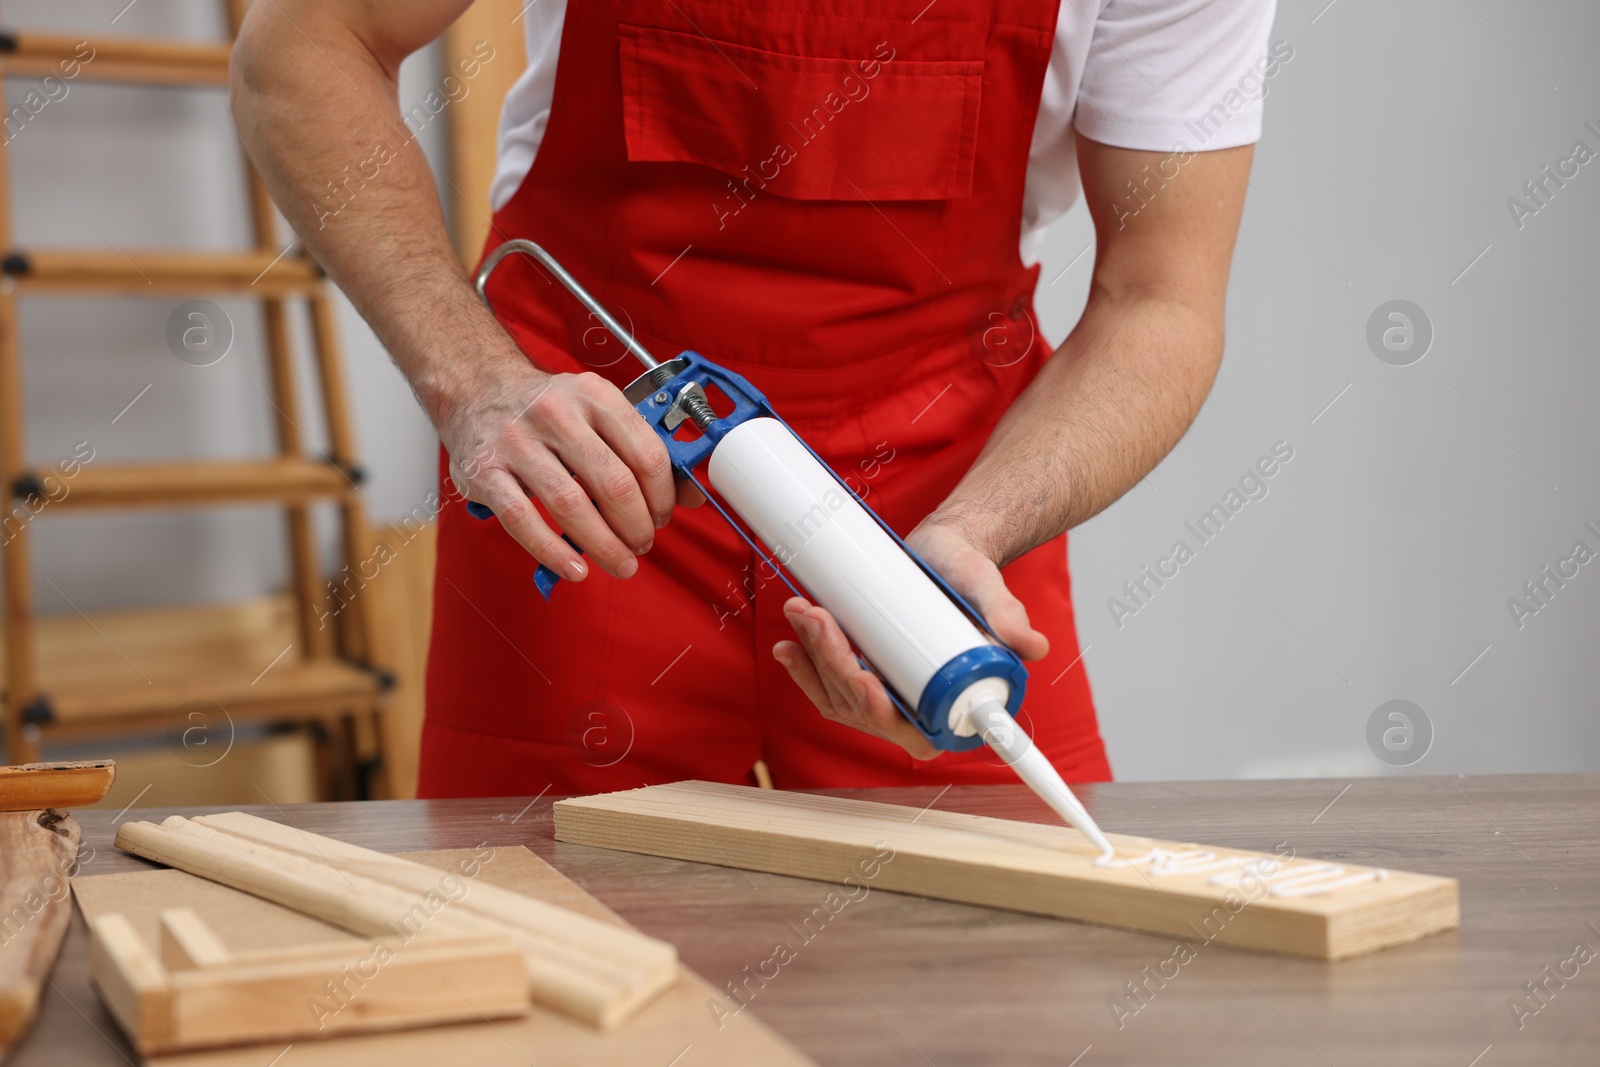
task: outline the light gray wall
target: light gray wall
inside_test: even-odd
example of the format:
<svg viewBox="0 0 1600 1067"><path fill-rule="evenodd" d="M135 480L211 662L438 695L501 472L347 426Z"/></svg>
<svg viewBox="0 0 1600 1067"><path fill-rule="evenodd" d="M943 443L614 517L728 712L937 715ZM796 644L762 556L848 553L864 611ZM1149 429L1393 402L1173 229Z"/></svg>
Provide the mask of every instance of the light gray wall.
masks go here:
<svg viewBox="0 0 1600 1067"><path fill-rule="evenodd" d="M78 79L13 136L11 150L16 242L21 246L239 248L250 241L241 156L223 92L99 85ZM236 343L223 360L203 369L184 364L169 351L165 328L180 299L64 300L25 300L21 315L29 451L37 463L68 455L77 441L89 441L99 461L257 455L273 450L275 427L256 307L251 301L220 301L235 327ZM287 576L282 522L271 509L51 516L35 526L39 608L45 613L97 608L234 599L282 586ZM339 323L372 512L380 519L408 514L434 485L435 446L426 421L369 329L340 296ZM213 40L225 35L221 0L176 0L128 5L127 0L86 0L66 6L43 0L8 0L4 8L7 28ZM411 58L402 70L402 103L418 104L438 80L435 52ZM309 363L302 365L302 428L312 448L326 446ZM443 121L422 126L419 139L433 157L441 155ZM8 100L15 105L37 82L15 78L7 83ZM332 514L318 514L324 545L332 552Z"/></svg>
<svg viewBox="0 0 1600 1067"><path fill-rule="evenodd" d="M1600 563L1585 567L1519 630L1506 601L1580 539L1600 551L1600 499L1594 480L1596 234L1600 234L1600 161L1589 165L1519 230L1505 202L1581 139L1600 151L1600 71L1594 61L1600 9L1576 0L1524 8L1508 0L1284 1L1272 36L1295 51L1273 81L1235 265L1227 356L1214 393L1190 434L1142 486L1075 534L1072 551L1084 654L1118 776L1131 779L1600 769L1600 722L1594 714ZM227 247L242 240L237 151L221 96L76 85L13 144L20 240ZM23 319L32 454L51 458L87 438L105 458L262 452L271 442L266 380L247 305L231 305L241 341L215 368L191 369L168 353L163 330L174 301L28 302ZM279 525L267 512L52 520L39 544L39 568L81 607L230 598L271 588L283 581ZM433 442L407 391L366 328L346 307L341 321L374 514L398 517L433 486ZM1281 440L1294 457L1135 614L1115 623L1106 602L1189 534L1185 529ZM1046 335L1059 342L1082 307L1092 254L1063 271L1093 239L1081 205L1049 233L1040 302ZM1416 702L1436 735L1425 757L1401 771L1379 761L1366 739L1369 717L1391 698ZM1419 304L1435 329L1427 356L1407 367L1381 363L1366 342L1368 317L1394 298ZM127 9L116 30L208 38L220 33L214 0L171 0ZM81 26L110 21L127 1L9 0L9 26ZM429 55L407 64L402 101L420 100L436 76ZM71 610L41 581L45 609ZM114 424L110 420L148 384L152 388Z"/></svg>
<svg viewBox="0 0 1600 1067"><path fill-rule="evenodd" d="M1597 238L1600 234L1600 159L1586 166L1519 230L1505 202L1581 139L1600 151L1600 82L1600 7L1575 0L1526 7L1506 0L1336 0L1281 0L1272 39L1289 41L1295 55L1272 80L1232 280L1226 357L1215 390L1188 436L1142 486L1074 534L1075 604L1114 769L1126 779L1395 773L1368 749L1366 722L1381 703L1402 698L1421 706L1436 735L1411 774L1599 770L1600 562L1585 567L1519 630L1506 601L1581 539L1600 552L1600 489L1595 480ZM1137 614L1115 625L1106 601L1187 533L1184 529L1280 439L1295 457ZM1047 336L1059 340L1082 307L1090 258L1048 283L1092 238L1081 209L1051 233L1041 303ZM1369 315L1397 297L1420 305L1435 328L1431 350L1410 367L1381 363L1365 340Z"/></svg>

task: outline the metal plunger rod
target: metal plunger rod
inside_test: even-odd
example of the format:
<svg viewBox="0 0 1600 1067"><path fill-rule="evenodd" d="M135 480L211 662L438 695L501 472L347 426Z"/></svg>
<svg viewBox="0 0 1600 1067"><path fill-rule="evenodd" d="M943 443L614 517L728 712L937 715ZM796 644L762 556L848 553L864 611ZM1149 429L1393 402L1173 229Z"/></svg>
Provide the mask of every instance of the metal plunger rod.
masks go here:
<svg viewBox="0 0 1600 1067"><path fill-rule="evenodd" d="M581 303L649 370L655 370L661 363L620 324L551 254L534 242L524 239L514 239L501 244L485 260L478 270L475 279L475 289L487 307L486 286L490 275L504 258L513 253L523 253L533 258L542 265Z"/></svg>

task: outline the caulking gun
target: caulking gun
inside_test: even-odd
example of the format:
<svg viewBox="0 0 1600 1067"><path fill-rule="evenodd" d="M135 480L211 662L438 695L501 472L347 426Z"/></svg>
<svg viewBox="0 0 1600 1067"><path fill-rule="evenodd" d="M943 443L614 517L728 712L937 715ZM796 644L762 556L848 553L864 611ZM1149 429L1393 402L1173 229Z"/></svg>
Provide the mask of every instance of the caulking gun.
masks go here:
<svg viewBox="0 0 1600 1067"><path fill-rule="evenodd" d="M1014 717L1023 699L1028 674L1019 657L996 638L983 619L798 437L746 379L688 350L665 362L658 360L541 246L521 239L505 242L489 255L476 274L477 293L487 304L487 280L502 260L513 253L527 254L548 269L647 370L623 391L665 445L676 475L693 483L768 566L794 588L784 569L808 591L809 598L834 616L865 662L881 677L894 704L937 748L956 752L987 743L1048 805L1107 855L1114 850L1087 812ZM560 578L540 565L534 583L546 600ZM730 413L718 415L707 398L706 387L713 386L734 404ZM708 481L728 506L702 484L696 472L704 464ZM677 436L686 421L699 431L688 441ZM474 501L467 509L481 519L493 512Z"/></svg>

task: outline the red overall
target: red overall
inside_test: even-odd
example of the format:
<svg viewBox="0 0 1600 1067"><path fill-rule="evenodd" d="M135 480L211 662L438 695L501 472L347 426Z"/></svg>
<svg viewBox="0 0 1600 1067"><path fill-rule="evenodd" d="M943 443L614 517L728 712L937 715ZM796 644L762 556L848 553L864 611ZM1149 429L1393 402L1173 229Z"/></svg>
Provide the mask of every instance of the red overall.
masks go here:
<svg viewBox="0 0 1600 1067"><path fill-rule="evenodd" d="M748 378L792 426L894 529L905 535L952 491L1009 405L1049 356L1030 306L1038 271L1019 262L1020 215L1029 147L1056 22L1056 2L958 0L888 5L840 0L794 5L726 0L585 2L568 4L548 131L527 179L496 217L491 243L522 236L543 244L662 360L690 348ZM1016 782L986 748L919 763L892 744L822 718L770 653L777 640L794 637L780 610L788 595L712 508L679 509L629 581L598 572L541 600L531 580L536 564L494 521L476 522L456 503L442 513L419 793L425 797L588 793L689 778L750 783L752 764L764 759L779 788ZM1018 558L1004 573L1052 650L1031 669L1022 721L1069 782L1110 778L1075 634L1063 537ZM622 386L641 372L639 365L531 261L515 256L499 268L487 291L501 320L534 363L550 371L595 370Z"/></svg>

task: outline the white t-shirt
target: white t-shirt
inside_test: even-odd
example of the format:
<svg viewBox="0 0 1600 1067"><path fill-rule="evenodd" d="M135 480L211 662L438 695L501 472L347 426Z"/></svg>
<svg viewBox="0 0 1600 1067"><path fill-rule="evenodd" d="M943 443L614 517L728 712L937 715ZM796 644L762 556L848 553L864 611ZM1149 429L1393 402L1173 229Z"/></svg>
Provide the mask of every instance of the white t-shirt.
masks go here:
<svg viewBox="0 0 1600 1067"><path fill-rule="evenodd" d="M1073 128L1091 140L1122 148L1160 152L1213 150L1253 143L1260 137L1262 104L1270 79L1294 54L1286 41L1267 46L1276 0L1061 0L1056 33L1031 147L1022 215L1021 251L1024 262L1036 262L1039 231L1070 209L1080 192ZM499 163L490 196L495 210L508 201L531 167L545 132L551 105L567 0L541 0L524 10L529 67L507 95L500 126Z"/></svg>

